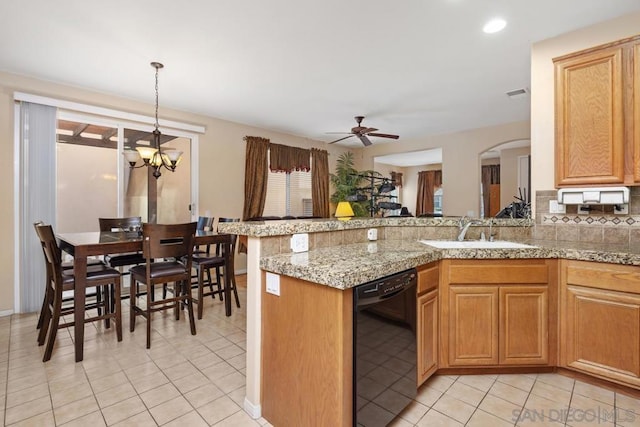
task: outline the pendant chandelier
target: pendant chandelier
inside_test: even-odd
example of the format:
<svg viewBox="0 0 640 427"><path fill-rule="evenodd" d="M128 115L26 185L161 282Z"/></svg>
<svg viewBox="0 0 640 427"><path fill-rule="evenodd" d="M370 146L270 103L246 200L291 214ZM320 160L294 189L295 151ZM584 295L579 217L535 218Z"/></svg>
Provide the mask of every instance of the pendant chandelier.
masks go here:
<svg viewBox="0 0 640 427"><path fill-rule="evenodd" d="M165 66L161 63L157 62L151 62L151 66L155 68L155 128L152 133L153 137L150 146L138 146L135 151L130 149L124 151L124 155L129 164L131 169L145 166L154 168L153 175L157 180L161 175L161 169L164 168L173 172L181 158L183 152L173 149L166 149L162 152L161 145L161 132L159 131L158 112L158 78L159 70ZM135 166L139 158L143 159L143 165Z"/></svg>

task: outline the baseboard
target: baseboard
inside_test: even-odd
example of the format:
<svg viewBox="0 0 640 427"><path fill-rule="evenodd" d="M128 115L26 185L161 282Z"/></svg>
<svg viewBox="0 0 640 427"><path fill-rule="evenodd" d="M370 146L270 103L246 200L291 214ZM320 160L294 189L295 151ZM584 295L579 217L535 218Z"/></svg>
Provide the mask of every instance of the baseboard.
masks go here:
<svg viewBox="0 0 640 427"><path fill-rule="evenodd" d="M251 402L249 401L247 397L245 397L244 404L244 408L245 412L247 412L250 417L254 419L257 419L261 417L261 405L255 405Z"/></svg>
<svg viewBox="0 0 640 427"><path fill-rule="evenodd" d="M2 310L4 311L0 311L0 317L4 317L9 316L15 313L14 312L13 310Z"/></svg>
<svg viewBox="0 0 640 427"><path fill-rule="evenodd" d="M235 274L238 275L245 274L247 273L247 269L246 268L244 269L239 269L235 270Z"/></svg>

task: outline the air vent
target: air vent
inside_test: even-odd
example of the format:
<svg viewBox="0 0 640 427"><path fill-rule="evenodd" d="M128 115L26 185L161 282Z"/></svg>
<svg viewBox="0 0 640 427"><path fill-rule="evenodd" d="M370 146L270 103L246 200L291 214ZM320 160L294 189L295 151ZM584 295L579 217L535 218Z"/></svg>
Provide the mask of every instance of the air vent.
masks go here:
<svg viewBox="0 0 640 427"><path fill-rule="evenodd" d="M512 98L517 98L525 96L528 92L529 91L525 88L520 88L522 89L518 89L506 92L506 95Z"/></svg>

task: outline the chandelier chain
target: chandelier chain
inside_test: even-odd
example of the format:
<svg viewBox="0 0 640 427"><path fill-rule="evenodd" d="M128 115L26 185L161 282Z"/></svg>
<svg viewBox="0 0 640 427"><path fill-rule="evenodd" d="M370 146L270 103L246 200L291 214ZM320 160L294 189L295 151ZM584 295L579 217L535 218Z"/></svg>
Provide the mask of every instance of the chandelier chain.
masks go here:
<svg viewBox="0 0 640 427"><path fill-rule="evenodd" d="M158 116L159 97L158 82L159 68L160 67L156 66L155 79L155 128L157 131L159 127Z"/></svg>

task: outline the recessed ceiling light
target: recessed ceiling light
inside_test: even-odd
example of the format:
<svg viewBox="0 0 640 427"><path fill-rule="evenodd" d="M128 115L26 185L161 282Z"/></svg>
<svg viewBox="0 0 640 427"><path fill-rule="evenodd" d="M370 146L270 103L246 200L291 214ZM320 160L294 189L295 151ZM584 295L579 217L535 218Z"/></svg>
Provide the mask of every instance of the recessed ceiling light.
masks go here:
<svg viewBox="0 0 640 427"><path fill-rule="evenodd" d="M491 20L484 25L483 30L486 33L490 34L498 32L502 30L506 27L506 21L500 18L496 18Z"/></svg>

